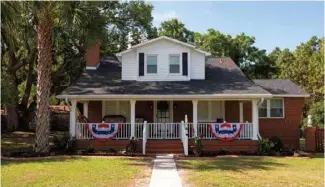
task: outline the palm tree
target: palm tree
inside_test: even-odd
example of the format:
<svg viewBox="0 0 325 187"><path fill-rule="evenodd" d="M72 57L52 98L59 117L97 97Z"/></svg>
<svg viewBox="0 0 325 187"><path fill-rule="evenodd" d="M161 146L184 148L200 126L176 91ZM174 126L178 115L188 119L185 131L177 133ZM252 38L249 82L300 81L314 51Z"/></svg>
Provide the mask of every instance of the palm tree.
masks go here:
<svg viewBox="0 0 325 187"><path fill-rule="evenodd" d="M37 70L37 86L36 91L37 96L36 127L36 137L34 147L34 152L47 153L50 151L49 140L50 127L49 122L49 105L52 83L51 84L52 62L52 30L54 24L59 24L68 30L68 33L74 33L79 32L82 34L76 35L81 37L76 40L80 43L80 46L87 47L82 44L89 42L87 40L93 40L100 38L105 28L105 20L101 13L100 2L54 2L32 2L34 12L37 17L37 47L38 51ZM75 40L77 39L71 38L69 40Z"/></svg>

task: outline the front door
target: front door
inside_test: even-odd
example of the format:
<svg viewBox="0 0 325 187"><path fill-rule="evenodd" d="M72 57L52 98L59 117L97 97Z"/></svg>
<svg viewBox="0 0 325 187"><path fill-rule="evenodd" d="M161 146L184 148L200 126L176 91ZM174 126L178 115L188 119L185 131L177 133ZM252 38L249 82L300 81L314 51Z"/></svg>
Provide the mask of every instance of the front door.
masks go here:
<svg viewBox="0 0 325 187"><path fill-rule="evenodd" d="M170 123L170 102L166 101L157 101L156 116L156 122L159 123Z"/></svg>

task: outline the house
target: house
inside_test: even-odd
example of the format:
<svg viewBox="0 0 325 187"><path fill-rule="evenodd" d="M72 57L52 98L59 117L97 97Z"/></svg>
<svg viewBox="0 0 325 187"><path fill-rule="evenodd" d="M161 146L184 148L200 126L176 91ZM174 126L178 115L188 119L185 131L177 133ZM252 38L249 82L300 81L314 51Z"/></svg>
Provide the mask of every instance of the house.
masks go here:
<svg viewBox="0 0 325 187"><path fill-rule="evenodd" d="M231 58L209 58L210 53L199 49L191 45L168 37L162 36L134 46L127 50L119 53L114 57L99 58L99 42L87 50L87 69L77 81L62 92L58 97L71 103L70 118L70 133L77 138L77 147L84 148L91 145L98 149L107 149L107 147L122 148L127 144L131 136L142 140L141 147L144 153L167 152L186 153L193 137L201 135L206 150L218 150L222 147L234 152L245 151L255 151L258 138L263 137L279 136L287 147L290 146L298 148L299 144L299 129L304 103L309 94L289 80L249 80ZM83 103L83 115L87 117L90 123L100 123L114 120L120 122L120 129L115 138L105 143L94 140L83 123L76 120L76 103ZM216 141L208 128L210 123L224 123L243 124L238 137L234 141L228 142Z"/></svg>

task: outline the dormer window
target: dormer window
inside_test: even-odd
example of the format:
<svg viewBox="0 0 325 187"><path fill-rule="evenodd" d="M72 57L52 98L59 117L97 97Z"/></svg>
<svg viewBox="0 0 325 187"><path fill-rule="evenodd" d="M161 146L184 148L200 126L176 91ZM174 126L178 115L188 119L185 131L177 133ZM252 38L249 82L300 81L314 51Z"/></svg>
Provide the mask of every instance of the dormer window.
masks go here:
<svg viewBox="0 0 325 187"><path fill-rule="evenodd" d="M149 74L157 74L157 55L146 55L146 73Z"/></svg>
<svg viewBox="0 0 325 187"><path fill-rule="evenodd" d="M179 74L180 72L180 55L176 54L171 54L173 55L169 55L169 73L174 73Z"/></svg>

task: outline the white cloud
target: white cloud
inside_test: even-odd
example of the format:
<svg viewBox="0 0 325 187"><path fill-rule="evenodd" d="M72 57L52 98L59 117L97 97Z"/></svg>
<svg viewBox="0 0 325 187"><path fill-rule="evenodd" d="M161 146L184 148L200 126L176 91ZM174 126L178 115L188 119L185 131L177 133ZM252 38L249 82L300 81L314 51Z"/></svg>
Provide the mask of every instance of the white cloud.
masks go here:
<svg viewBox="0 0 325 187"><path fill-rule="evenodd" d="M164 21L168 20L172 18L178 18L178 16L176 12L174 11L166 11L162 13L153 13L153 24L158 27L159 25L160 27L160 23Z"/></svg>

